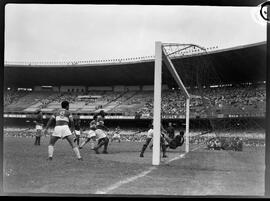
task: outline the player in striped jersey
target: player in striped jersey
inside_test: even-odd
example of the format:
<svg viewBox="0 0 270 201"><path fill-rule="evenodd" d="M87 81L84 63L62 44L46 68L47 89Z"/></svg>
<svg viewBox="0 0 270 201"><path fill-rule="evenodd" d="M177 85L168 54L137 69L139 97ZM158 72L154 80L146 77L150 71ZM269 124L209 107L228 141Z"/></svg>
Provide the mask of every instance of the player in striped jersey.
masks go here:
<svg viewBox="0 0 270 201"><path fill-rule="evenodd" d="M72 132L74 132L74 121L72 115L69 111L69 102L64 100L61 104L62 108L57 110L51 117L48 122L45 128L45 134L49 131L47 131L53 120L57 121L56 122L55 126L54 131L50 137L50 140L48 148L49 160L52 160L54 148L54 146L58 139L65 139L68 141L76 155L79 160L82 160L78 147L74 145L73 139L72 136ZM71 129L70 131L69 124L70 122L71 124Z"/></svg>

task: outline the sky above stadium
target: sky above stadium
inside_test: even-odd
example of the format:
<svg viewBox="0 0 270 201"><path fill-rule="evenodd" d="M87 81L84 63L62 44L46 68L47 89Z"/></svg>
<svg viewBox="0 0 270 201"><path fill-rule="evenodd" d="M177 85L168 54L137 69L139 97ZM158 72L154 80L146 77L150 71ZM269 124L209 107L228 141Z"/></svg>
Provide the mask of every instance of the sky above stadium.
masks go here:
<svg viewBox="0 0 270 201"><path fill-rule="evenodd" d="M218 46L219 49L232 47L266 41L266 23L258 16L259 10L257 7L224 7L202 6L158 6L136 5L62 5L28 4L8 4L5 9L5 61L83 61L101 59L113 59L146 56L154 55L154 46L156 41L179 43L192 43L206 47Z"/></svg>

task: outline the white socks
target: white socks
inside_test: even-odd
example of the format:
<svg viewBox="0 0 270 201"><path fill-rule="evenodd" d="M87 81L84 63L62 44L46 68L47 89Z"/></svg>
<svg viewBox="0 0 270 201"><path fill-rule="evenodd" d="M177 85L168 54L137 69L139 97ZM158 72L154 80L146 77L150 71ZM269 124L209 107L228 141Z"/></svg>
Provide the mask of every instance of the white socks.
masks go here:
<svg viewBox="0 0 270 201"><path fill-rule="evenodd" d="M77 157L77 158L81 158L80 153L78 147L74 147L73 149Z"/></svg>
<svg viewBox="0 0 270 201"><path fill-rule="evenodd" d="M80 147L82 147L87 143L85 141L81 143Z"/></svg>
<svg viewBox="0 0 270 201"><path fill-rule="evenodd" d="M48 148L48 153L49 157L53 157L53 155L54 147L51 145L49 145Z"/></svg>
<svg viewBox="0 0 270 201"><path fill-rule="evenodd" d="M91 149L94 149L95 145L96 144L92 141L93 142L90 142Z"/></svg>
<svg viewBox="0 0 270 201"><path fill-rule="evenodd" d="M49 145L48 148L48 153L49 157L53 157L54 147L51 145ZM77 158L81 158L81 157L78 147L74 147L73 150L75 153L77 157Z"/></svg>

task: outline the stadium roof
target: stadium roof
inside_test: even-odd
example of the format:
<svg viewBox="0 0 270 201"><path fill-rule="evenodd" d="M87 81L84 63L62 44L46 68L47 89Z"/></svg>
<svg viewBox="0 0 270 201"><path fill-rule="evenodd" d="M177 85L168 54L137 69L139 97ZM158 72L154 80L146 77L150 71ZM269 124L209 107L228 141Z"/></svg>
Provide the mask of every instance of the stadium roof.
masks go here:
<svg viewBox="0 0 270 201"><path fill-rule="evenodd" d="M36 85L57 86L63 85L96 86L127 85L152 85L154 78L154 59L145 60L130 62L121 62L106 64L69 65L19 65L13 64L9 65L5 65L4 72L4 82L6 87L32 87ZM266 42L261 42L244 46L240 46L233 48L212 51L205 55L190 56L178 58L172 60L185 85L189 86L193 86L199 83L204 85L234 83L266 81ZM163 84L173 84L172 78L168 73L167 69L163 67Z"/></svg>

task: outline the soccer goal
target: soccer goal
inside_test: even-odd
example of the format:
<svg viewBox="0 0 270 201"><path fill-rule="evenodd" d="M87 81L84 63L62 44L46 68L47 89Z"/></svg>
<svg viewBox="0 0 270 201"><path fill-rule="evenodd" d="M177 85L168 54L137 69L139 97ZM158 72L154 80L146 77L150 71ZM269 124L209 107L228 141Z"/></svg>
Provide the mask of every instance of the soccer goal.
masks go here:
<svg viewBox="0 0 270 201"><path fill-rule="evenodd" d="M161 97L162 89L162 64L164 64L164 67L168 69L169 72L177 84L179 88L183 93L185 97L186 102L185 107L186 107L185 112L185 151L189 152L190 148L189 147L190 134L189 131L190 109L190 100L192 96L188 92L180 77L175 68L173 63L170 58L172 55L177 54L179 55L178 58L181 58L181 56L189 56L184 54L185 50L190 49L205 50L205 49L196 45L192 44L179 44L169 43L155 42L155 53L154 76L154 97L153 120L153 125L154 131L153 142L153 146L152 165L160 165L160 145L161 123L161 107L162 95ZM168 54L168 47L171 50ZM174 49L171 47L177 47Z"/></svg>

